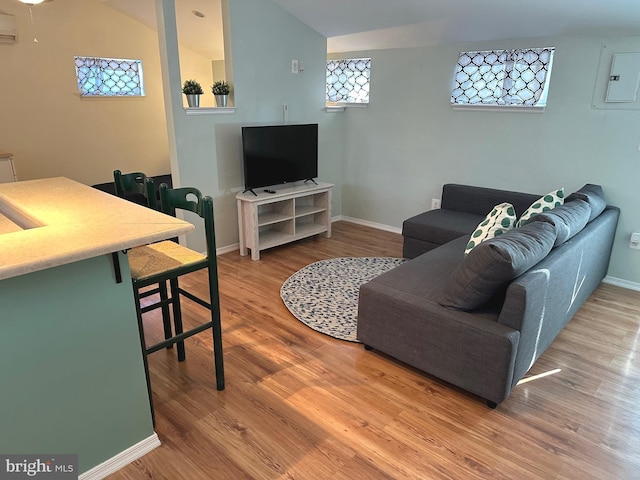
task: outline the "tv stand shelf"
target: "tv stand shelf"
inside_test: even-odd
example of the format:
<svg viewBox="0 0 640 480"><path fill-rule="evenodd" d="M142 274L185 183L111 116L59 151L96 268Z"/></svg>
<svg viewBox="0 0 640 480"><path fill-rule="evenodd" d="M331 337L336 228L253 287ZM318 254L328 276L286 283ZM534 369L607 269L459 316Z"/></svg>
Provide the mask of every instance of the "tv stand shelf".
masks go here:
<svg viewBox="0 0 640 480"><path fill-rule="evenodd" d="M260 260L260 251L304 238L323 233L327 237L331 237L331 192L334 185L325 183L281 187L276 189L276 193L259 192L256 196L251 191L237 194L240 254L246 256L250 248L252 260Z"/></svg>

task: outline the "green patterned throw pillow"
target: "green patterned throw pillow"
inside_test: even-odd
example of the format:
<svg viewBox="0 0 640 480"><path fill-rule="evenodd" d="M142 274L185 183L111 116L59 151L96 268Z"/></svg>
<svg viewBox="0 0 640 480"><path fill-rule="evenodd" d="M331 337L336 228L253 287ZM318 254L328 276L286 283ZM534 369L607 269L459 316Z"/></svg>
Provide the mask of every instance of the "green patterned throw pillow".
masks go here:
<svg viewBox="0 0 640 480"><path fill-rule="evenodd" d="M530 218L537 214L548 211L558 206L564 205L564 188L555 190L541 197L532 204L521 216L516 223L515 227L520 227L526 223Z"/></svg>
<svg viewBox="0 0 640 480"><path fill-rule="evenodd" d="M495 206L492 210L478 226L471 236L464 253L467 254L476 246L482 242L500 235L514 227L516 219L515 210L512 204L506 202Z"/></svg>

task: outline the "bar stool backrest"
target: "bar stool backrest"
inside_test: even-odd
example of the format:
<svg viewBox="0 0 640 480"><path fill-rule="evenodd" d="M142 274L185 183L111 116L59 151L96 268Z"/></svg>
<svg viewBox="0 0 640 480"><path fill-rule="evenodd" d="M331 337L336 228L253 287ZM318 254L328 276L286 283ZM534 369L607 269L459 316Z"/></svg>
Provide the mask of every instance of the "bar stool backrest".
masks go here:
<svg viewBox="0 0 640 480"><path fill-rule="evenodd" d="M216 250L213 208L213 199L209 196L203 196L199 190L193 187L171 188L166 184L162 183L159 188L161 208L161 212L175 216L175 208L186 210L192 212L201 217L204 221L205 236L207 245L207 257L213 261L216 256Z"/></svg>
<svg viewBox="0 0 640 480"><path fill-rule="evenodd" d="M119 170L113 172L114 178L115 192L117 196L127 199L133 195L141 195L145 198L147 207L157 210L157 201L155 187L153 178L147 176L141 172L135 172L124 174Z"/></svg>

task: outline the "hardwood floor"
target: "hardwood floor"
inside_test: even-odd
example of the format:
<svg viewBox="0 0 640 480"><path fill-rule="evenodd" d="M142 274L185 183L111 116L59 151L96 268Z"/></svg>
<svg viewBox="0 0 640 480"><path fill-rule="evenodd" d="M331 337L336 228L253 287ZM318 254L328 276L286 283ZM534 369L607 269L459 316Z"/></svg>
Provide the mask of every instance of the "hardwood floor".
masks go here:
<svg viewBox="0 0 640 480"><path fill-rule="evenodd" d="M492 411L482 400L380 354L364 350L362 345L337 340L311 330L292 316L280 300L279 287L294 272L313 261L342 256L401 256L401 236L344 222L336 222L331 239L315 238L263 252L257 263L234 252L218 257L227 389L216 392L209 332L187 339L187 360L179 365L172 350L156 352L149 357L157 420L156 431L163 445L108 478L113 479L406 479L640 479L640 293L602 284L530 371L534 375L558 368L560 372L517 386L509 398ZM148 314L146 331L161 337L160 321ZM190 287L206 291L206 278L196 273L189 278ZM202 312L194 308L184 314L194 318Z"/></svg>

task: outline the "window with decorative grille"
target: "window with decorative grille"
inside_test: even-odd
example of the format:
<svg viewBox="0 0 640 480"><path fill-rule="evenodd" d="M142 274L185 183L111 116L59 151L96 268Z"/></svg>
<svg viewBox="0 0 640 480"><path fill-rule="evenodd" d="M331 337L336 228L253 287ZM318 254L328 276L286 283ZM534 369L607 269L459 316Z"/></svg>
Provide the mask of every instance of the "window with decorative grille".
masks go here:
<svg viewBox="0 0 640 480"><path fill-rule="evenodd" d="M554 51L554 47L508 50L461 52L456 66L450 104L456 106L470 106L521 107L529 108L544 107L546 102Z"/></svg>
<svg viewBox="0 0 640 480"><path fill-rule="evenodd" d="M365 104L369 102L370 82L370 76L371 58L359 58L353 59L327 60L326 72L326 98L327 102L345 103L354 103Z"/></svg>
<svg viewBox="0 0 640 480"><path fill-rule="evenodd" d="M82 96L104 96L111 97L134 96L144 96L143 72L141 60L105 58L95 57L81 57L75 56L75 65L78 88Z"/></svg>

